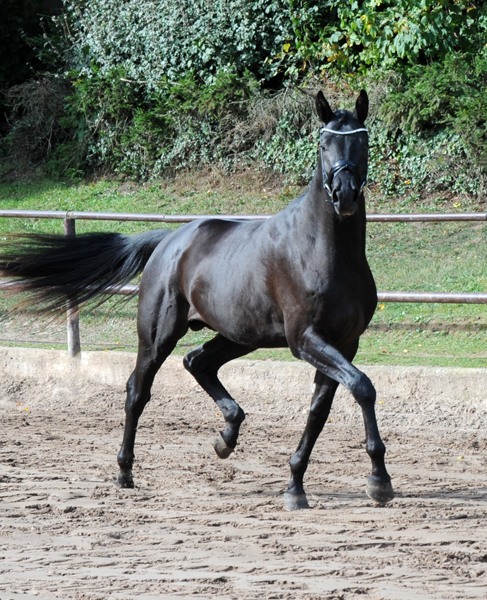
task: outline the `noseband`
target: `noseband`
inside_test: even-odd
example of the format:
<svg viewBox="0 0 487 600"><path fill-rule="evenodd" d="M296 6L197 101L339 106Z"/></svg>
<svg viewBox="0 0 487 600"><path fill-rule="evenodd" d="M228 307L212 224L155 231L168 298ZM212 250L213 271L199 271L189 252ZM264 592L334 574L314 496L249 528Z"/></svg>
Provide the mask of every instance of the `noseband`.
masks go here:
<svg viewBox="0 0 487 600"><path fill-rule="evenodd" d="M346 159L337 161L327 174L324 162L323 151L324 147L320 142L320 150L322 167L323 181L323 186L328 193L331 201L332 193L332 185L334 177L340 172L344 170L350 170L360 185L359 193L361 193L367 181L367 173L363 176L354 162ZM349 131L339 131L323 127L322 127L319 133L325 132L343 136L348 135L352 135L361 132L368 132L367 128L360 128Z"/></svg>

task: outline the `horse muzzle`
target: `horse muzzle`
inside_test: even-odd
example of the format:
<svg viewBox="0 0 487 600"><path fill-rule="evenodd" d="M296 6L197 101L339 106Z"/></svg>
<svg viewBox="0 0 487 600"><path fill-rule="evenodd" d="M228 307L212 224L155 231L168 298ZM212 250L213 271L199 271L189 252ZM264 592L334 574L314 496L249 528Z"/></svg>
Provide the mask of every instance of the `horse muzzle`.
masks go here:
<svg viewBox="0 0 487 600"><path fill-rule="evenodd" d="M349 160L338 160L327 173L323 165L323 184L337 213L343 216L349 216L355 213L358 207L358 199L366 183L366 179L359 170L355 163Z"/></svg>
<svg viewBox="0 0 487 600"><path fill-rule="evenodd" d="M337 214L344 216L351 216L357 211L359 204L359 198L362 190L355 174L350 171L343 170L335 179L329 193L331 201Z"/></svg>

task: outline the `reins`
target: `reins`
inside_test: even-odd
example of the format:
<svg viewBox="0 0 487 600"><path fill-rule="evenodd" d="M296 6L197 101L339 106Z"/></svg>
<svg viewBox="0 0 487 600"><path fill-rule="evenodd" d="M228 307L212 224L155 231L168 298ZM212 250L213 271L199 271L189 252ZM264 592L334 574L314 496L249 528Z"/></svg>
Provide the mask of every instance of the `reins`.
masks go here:
<svg viewBox="0 0 487 600"><path fill-rule="evenodd" d="M347 159L337 161L327 174L324 162L323 152L324 148L320 141L320 151L323 179L323 185L329 196L329 201L332 202L332 191L331 187L335 176L340 172L344 170L350 170L356 178L360 185L359 193L361 193L367 182L367 172L363 177L355 163ZM351 135L362 132L368 133L367 128L359 128L349 131L337 131L324 126L320 128L320 138L322 133L325 132L343 136Z"/></svg>

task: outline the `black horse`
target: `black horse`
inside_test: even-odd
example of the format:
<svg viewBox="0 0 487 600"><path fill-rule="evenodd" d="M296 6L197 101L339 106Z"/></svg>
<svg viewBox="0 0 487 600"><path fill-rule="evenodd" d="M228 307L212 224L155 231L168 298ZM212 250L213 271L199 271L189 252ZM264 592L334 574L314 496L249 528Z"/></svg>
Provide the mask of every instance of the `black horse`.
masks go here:
<svg viewBox="0 0 487 600"><path fill-rule="evenodd" d="M363 412L366 435L366 449L372 461L372 474L367 477L367 494L378 503L389 502L395 495L384 463L385 447L379 435L375 413L376 390L367 376L351 364L357 350L359 339L373 315L377 301L376 288L365 255L366 223L363 189L366 179L368 155L368 134L364 124L368 111L368 96L363 90L357 98L354 112L332 110L321 92L316 97L316 108L321 121L319 160L309 191L277 215L260 222L216 219L197 220L174 231L157 230L131 237L110 233L99 233L68 237L52 235L24 235L19 239L7 242L0 260L1 273L21 279L25 288L33 292L31 303L44 303L44 311L64 310L67 297L76 304L98 295L109 295L143 269L139 295L138 324L139 345L136 366L127 383L125 436L118 456L120 487L133 488L132 470L137 423L147 403L155 375L189 327L196 331L206 326L218 333L212 340L187 354L183 365L218 405L227 423L214 444L217 455L226 459L236 447L239 429L246 415L218 379L219 367L260 347L289 347L295 357L305 360L316 369L315 387L305 431L290 461L291 479L285 496L289 510L309 507L302 482L312 449L327 419L337 387L341 382L353 395Z"/></svg>

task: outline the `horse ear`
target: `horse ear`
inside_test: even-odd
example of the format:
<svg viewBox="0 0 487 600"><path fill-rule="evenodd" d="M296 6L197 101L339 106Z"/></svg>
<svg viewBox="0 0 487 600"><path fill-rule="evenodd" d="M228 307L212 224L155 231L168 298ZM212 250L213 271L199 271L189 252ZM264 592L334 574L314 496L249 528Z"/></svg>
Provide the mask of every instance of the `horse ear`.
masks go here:
<svg viewBox="0 0 487 600"><path fill-rule="evenodd" d="M369 104L368 96L365 90L362 89L357 99L355 109L353 115L358 121L363 122L366 120L368 114Z"/></svg>
<svg viewBox="0 0 487 600"><path fill-rule="evenodd" d="M320 90L317 95L315 100L317 113L321 121L326 124L332 120L335 116L328 102Z"/></svg>

